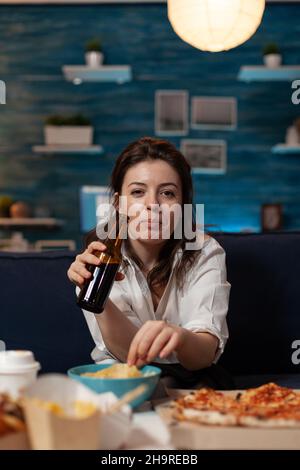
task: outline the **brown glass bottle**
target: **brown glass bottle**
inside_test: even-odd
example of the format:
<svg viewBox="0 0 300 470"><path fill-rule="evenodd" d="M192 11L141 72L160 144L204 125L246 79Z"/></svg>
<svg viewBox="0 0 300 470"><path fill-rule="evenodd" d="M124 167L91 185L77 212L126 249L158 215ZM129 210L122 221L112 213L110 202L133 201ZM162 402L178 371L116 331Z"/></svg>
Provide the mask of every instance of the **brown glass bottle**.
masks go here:
<svg viewBox="0 0 300 470"><path fill-rule="evenodd" d="M87 269L92 273L93 277L87 280L79 293L77 300L77 305L83 309L97 314L101 313L104 309L105 304L110 292L122 260L121 247L124 236L127 226L127 218L117 213L117 225L113 227L106 240L102 243L106 244L107 249L103 252L98 251L93 253L100 258L100 265L88 265Z"/></svg>

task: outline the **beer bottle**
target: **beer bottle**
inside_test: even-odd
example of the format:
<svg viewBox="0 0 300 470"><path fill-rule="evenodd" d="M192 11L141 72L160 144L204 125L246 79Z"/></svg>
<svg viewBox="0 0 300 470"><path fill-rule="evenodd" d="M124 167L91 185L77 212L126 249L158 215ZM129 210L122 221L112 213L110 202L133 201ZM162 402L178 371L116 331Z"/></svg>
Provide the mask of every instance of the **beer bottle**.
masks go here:
<svg viewBox="0 0 300 470"><path fill-rule="evenodd" d="M104 309L105 304L110 292L117 272L120 266L122 260L121 247L127 227L127 217L117 212L116 215L116 222L112 227L105 241L103 242L107 247L104 252L96 251L93 253L100 258L100 265L88 265L87 269L92 273L93 277L87 280L84 284L77 298L77 305L83 309L97 314L101 313Z"/></svg>

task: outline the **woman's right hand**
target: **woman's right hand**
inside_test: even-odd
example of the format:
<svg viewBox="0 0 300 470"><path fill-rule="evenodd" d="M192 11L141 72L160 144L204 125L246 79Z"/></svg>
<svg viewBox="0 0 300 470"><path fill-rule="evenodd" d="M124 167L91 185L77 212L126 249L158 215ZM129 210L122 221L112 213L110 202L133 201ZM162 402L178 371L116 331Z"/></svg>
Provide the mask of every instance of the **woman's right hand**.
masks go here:
<svg viewBox="0 0 300 470"><path fill-rule="evenodd" d="M90 243L86 250L82 253L76 256L75 260L70 266L67 272L67 275L70 281L77 285L78 287L82 288L85 281L92 277L92 273L87 269L87 265L94 265L96 266L100 264L99 257L92 253L97 252L102 252L106 250L106 246L99 241L95 241ZM117 273L116 280L122 280L125 276L121 273Z"/></svg>

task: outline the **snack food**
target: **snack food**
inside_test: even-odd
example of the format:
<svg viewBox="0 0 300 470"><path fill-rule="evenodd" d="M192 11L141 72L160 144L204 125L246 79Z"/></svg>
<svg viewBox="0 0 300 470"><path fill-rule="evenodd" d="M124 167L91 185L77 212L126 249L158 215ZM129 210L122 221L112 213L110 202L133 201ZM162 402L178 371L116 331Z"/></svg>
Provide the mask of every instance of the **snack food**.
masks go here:
<svg viewBox="0 0 300 470"><path fill-rule="evenodd" d="M174 401L174 418L180 421L190 421L198 423L210 425L231 426L270 427L300 427L300 393L288 388L279 386L274 383L270 383L251 389L232 395L209 389L200 389Z"/></svg>
<svg viewBox="0 0 300 470"><path fill-rule="evenodd" d="M7 394L0 394L0 437L13 432L16 432L25 430L25 426L23 414L21 407L18 401L14 400Z"/></svg>
<svg viewBox="0 0 300 470"><path fill-rule="evenodd" d="M95 372L87 372L80 375L97 378L113 378L117 379L124 378L134 378L143 376L142 372L135 366L130 366L126 364L115 364L111 366L100 370Z"/></svg>
<svg viewBox="0 0 300 470"><path fill-rule="evenodd" d="M49 401L43 400L36 398L31 398L32 402L38 406L58 416L65 417L72 417L80 419L81 418L86 418L90 416L95 413L99 409L92 403L80 400L77 400L71 403L71 406L69 410L65 410L59 403L53 401Z"/></svg>

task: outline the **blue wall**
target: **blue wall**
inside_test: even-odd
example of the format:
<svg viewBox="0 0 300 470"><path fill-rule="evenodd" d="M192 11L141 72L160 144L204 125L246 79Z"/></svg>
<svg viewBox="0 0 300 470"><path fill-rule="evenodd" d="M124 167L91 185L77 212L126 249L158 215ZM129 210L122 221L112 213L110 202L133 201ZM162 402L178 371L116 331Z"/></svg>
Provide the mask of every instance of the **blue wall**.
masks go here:
<svg viewBox="0 0 300 470"><path fill-rule="evenodd" d="M285 63L300 64L300 5L268 5L262 25L256 35L244 45L226 53L213 54L200 52L184 43L175 35L167 19L165 5L100 5L94 6L54 6L0 7L0 78L7 84L7 104L0 107L0 193L9 193L15 198L25 199L32 204L42 204L49 207L53 215L66 221L65 229L47 237L74 238L80 241L78 190L84 184L98 185L107 184L116 156L127 143L140 136L154 134L154 94L156 89L188 89L191 95L237 96L238 102L239 128L233 132L207 131L190 131L189 138L225 138L228 143L228 170L226 175L219 176L195 175L196 201L206 204L206 223L215 224L224 230L258 229L261 202L283 202L285 212L285 229L300 229L300 156L275 156L269 151L273 145L284 140L286 128L300 112L300 106L292 105L290 82L245 84L236 80L239 67L244 64L261 64L261 48L265 42L276 41L283 50ZM45 156L32 154L31 146L43 142L43 121L47 115L59 112L70 113L74 111L86 113L92 120L96 131L95 142L104 146L105 154L101 156ZM132 64L134 81L123 85L94 83L77 86L65 81L61 73L62 64L83 64L83 45L92 36L101 36L107 64ZM181 139L170 138L178 146ZM31 235L39 238L41 233Z"/></svg>

